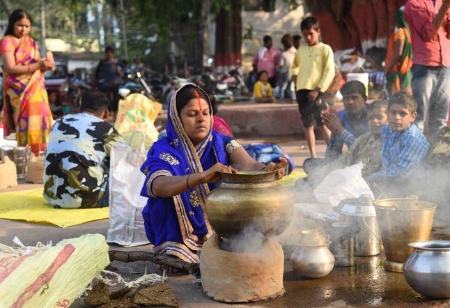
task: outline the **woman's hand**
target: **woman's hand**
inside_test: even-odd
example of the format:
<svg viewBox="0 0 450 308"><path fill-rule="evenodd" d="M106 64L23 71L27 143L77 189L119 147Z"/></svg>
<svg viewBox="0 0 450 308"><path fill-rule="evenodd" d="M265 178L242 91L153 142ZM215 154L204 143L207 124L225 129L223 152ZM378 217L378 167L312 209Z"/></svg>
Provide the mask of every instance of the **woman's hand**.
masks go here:
<svg viewBox="0 0 450 308"><path fill-rule="evenodd" d="M277 171L276 176L277 179L281 179L286 173L286 168L288 164L288 163L287 159L283 157L279 157L280 162L278 163L271 162L266 165L263 169L263 170L268 171Z"/></svg>
<svg viewBox="0 0 450 308"><path fill-rule="evenodd" d="M220 163L217 163L202 173L202 178L203 176L204 183L215 182L219 180L220 178L219 172L226 173L235 173L237 172L234 168L230 166L226 166Z"/></svg>
<svg viewBox="0 0 450 308"><path fill-rule="evenodd" d="M49 59L41 59L39 62L39 66L42 71L52 70L53 68L53 62Z"/></svg>

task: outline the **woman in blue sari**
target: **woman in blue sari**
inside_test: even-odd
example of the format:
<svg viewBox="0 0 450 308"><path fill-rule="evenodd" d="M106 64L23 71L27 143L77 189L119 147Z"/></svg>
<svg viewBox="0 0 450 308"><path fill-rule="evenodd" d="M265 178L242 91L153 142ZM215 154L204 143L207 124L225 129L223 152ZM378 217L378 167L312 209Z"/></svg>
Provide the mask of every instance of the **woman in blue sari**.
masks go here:
<svg viewBox="0 0 450 308"><path fill-rule="evenodd" d="M213 232L205 212L205 200L210 191L217 186L216 182L219 178L218 172L234 172L238 170L261 170L273 166L267 166L256 161L233 139L212 130L213 122L212 110L210 100L207 94L197 86L190 84L179 89L173 96L168 109L167 128L167 136L153 144L141 169L146 176L146 180L141 195L149 198L143 212L146 234L152 244L156 254L167 255L176 257L187 263L199 263L198 255L203 243ZM279 176L284 175L281 171Z"/></svg>

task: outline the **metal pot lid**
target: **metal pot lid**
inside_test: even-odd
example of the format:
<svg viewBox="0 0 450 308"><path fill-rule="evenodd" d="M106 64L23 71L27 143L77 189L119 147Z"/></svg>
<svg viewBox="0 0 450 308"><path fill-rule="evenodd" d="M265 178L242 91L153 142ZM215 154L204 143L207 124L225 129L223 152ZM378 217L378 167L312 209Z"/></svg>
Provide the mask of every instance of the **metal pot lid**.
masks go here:
<svg viewBox="0 0 450 308"><path fill-rule="evenodd" d="M341 204L343 205L339 205L337 210L340 214L352 216L376 216L375 206L365 206L350 204Z"/></svg>
<svg viewBox="0 0 450 308"><path fill-rule="evenodd" d="M336 209L338 213L351 216L376 216L376 212L371 199L366 196L361 196L360 198L348 199L342 200Z"/></svg>

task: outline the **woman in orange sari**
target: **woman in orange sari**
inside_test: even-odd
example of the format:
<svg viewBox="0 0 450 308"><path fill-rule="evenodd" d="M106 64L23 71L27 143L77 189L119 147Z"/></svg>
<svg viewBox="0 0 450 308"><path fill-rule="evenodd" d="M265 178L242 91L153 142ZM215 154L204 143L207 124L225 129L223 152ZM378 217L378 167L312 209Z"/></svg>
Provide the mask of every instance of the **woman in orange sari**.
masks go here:
<svg viewBox="0 0 450 308"><path fill-rule="evenodd" d="M396 28L389 38L387 45L387 51L385 59L385 71L387 82L387 89L390 95L402 91L412 95L412 73L411 69L413 64L412 59L413 53L411 37L411 33L403 12L403 8L402 8L396 12Z"/></svg>
<svg viewBox="0 0 450 308"><path fill-rule="evenodd" d="M53 68L53 61L49 59L41 59L37 44L30 35L32 20L28 13L18 8L9 17L9 22L5 35L0 41L0 52L2 56L4 77L3 82L4 100L3 121L5 138L15 132L18 145L22 146L29 145L32 152L36 154L46 149L49 133L53 120L45 87L43 71Z"/></svg>

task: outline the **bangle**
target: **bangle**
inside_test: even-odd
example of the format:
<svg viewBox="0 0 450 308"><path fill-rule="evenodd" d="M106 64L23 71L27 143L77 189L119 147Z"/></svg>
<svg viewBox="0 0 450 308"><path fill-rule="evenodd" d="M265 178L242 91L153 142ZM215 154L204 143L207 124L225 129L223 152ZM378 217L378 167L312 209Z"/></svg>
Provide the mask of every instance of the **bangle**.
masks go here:
<svg viewBox="0 0 450 308"><path fill-rule="evenodd" d="M189 183L189 179L190 175L191 174L187 175L186 179L186 183L187 189L190 189Z"/></svg>
<svg viewBox="0 0 450 308"><path fill-rule="evenodd" d="M202 183L207 183L207 181L204 174L203 175L203 171L201 174L202 178Z"/></svg>

